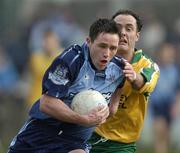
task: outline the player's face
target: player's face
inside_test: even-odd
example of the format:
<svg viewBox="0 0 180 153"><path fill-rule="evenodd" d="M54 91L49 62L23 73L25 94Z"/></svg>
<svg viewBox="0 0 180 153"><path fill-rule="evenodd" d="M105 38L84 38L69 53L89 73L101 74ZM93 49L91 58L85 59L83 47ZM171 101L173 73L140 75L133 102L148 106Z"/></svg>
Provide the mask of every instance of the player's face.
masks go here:
<svg viewBox="0 0 180 153"><path fill-rule="evenodd" d="M89 38L87 38L87 40L90 52L90 56L92 61L94 65L98 70L102 70L105 69L110 60L114 57L117 52L119 42L119 38L118 34L102 33L100 33L94 41L90 41L92 40Z"/></svg>
<svg viewBox="0 0 180 153"><path fill-rule="evenodd" d="M133 16L129 15L117 15L119 16L115 17L114 21L117 23L119 31L120 36L120 40L119 44L118 53L133 52L134 52L135 44L137 40L138 42L139 36L139 32L137 31L137 27L136 20Z"/></svg>

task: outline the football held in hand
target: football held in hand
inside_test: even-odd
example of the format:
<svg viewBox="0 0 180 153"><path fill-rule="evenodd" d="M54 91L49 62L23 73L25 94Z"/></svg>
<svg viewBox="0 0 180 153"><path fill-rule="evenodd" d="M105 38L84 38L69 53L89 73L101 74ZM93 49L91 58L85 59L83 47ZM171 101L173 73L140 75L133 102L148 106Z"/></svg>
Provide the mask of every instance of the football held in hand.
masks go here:
<svg viewBox="0 0 180 153"><path fill-rule="evenodd" d="M75 95L72 101L71 107L74 111L80 113L78 114L84 115L88 113L94 108L100 105L108 106L107 105L107 103L103 95L99 92L95 90L86 90L82 91Z"/></svg>

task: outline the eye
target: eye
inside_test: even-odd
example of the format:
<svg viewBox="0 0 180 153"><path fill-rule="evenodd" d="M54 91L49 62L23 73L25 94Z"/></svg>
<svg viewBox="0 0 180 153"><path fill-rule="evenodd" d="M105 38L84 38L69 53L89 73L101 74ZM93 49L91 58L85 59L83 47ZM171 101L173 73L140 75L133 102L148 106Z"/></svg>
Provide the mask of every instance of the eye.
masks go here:
<svg viewBox="0 0 180 153"><path fill-rule="evenodd" d="M127 31L131 31L131 28L127 28Z"/></svg>
<svg viewBox="0 0 180 153"><path fill-rule="evenodd" d="M126 30L129 32L134 30L132 29L134 29L132 25L128 25L126 28Z"/></svg>
<svg viewBox="0 0 180 153"><path fill-rule="evenodd" d="M115 46L111 46L110 49L112 51L117 50L117 47Z"/></svg>
<svg viewBox="0 0 180 153"><path fill-rule="evenodd" d="M102 48L106 48L108 46L105 44L99 44L99 47Z"/></svg>

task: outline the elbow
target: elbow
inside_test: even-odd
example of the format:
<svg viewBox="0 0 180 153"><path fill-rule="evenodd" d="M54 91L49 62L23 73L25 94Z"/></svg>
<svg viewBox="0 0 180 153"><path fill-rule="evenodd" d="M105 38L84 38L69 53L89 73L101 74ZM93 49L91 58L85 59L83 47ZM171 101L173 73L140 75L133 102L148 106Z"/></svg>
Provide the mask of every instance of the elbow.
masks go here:
<svg viewBox="0 0 180 153"><path fill-rule="evenodd" d="M47 112L49 106L48 105L47 98L46 100L45 95L41 95L43 96L40 98L40 107L39 108L41 112L46 113L47 113Z"/></svg>

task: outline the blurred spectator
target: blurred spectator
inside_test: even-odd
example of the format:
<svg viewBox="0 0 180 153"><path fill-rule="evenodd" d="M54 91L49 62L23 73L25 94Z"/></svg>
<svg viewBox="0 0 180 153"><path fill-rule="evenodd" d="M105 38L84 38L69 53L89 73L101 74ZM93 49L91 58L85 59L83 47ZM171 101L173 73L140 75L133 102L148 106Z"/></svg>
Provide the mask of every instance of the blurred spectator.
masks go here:
<svg viewBox="0 0 180 153"><path fill-rule="evenodd" d="M174 21L174 23L172 28L172 32L170 33L169 34L169 40L175 44L175 45L179 45L180 39L180 17L178 18Z"/></svg>
<svg viewBox="0 0 180 153"><path fill-rule="evenodd" d="M166 39L167 31L166 33L166 28L162 22L161 24L161 21L156 15L151 12L146 12L147 16L146 17L146 26L145 24L144 28L141 33L140 41L142 48L143 48L152 55L154 54L155 50L157 50L157 49L161 43L163 43Z"/></svg>
<svg viewBox="0 0 180 153"><path fill-rule="evenodd" d="M176 62L178 65L180 70L180 59L179 61L180 57L180 17L176 19L173 25L173 31L171 32L169 32L169 40L176 46L177 50L176 58Z"/></svg>
<svg viewBox="0 0 180 153"><path fill-rule="evenodd" d="M35 22L32 28L30 35L30 40L29 44L30 46L30 50L35 51L40 50L41 46L42 48L43 34L48 26L49 27L57 34L57 35L61 40L62 45L63 47L68 46L73 43L82 43L84 38L85 38L85 34L83 31L77 24L74 20L72 16L70 13L66 13L69 11L65 11L67 12L64 14L60 14L56 13L51 15L51 16L46 17Z"/></svg>
<svg viewBox="0 0 180 153"><path fill-rule="evenodd" d="M17 84L18 78L19 80L18 75L18 73L16 67L15 67L10 59L4 50L2 46L0 46L0 95L3 96L7 96L5 95L9 96L9 94L13 94L13 93L15 90L15 88Z"/></svg>
<svg viewBox="0 0 180 153"><path fill-rule="evenodd" d="M30 83L29 94L27 98L28 106L30 106L40 97L41 93L41 86L43 75L50 64L55 57L63 51L63 49L61 45L60 40L56 34L50 29L47 29L44 34L43 39L43 48L39 51L32 52L31 56L30 57L30 64L29 62L30 70L31 81Z"/></svg>
<svg viewBox="0 0 180 153"><path fill-rule="evenodd" d="M26 46L26 41L23 37L23 36L25 33L24 29L22 27L20 28L15 27L12 29L10 28L4 32L3 39L3 43L5 46L6 51L8 55L11 59L11 60L16 68L20 76L21 75L22 75L27 66L27 60L29 56L29 52Z"/></svg>
<svg viewBox="0 0 180 153"><path fill-rule="evenodd" d="M177 92L175 103L176 102L173 106L172 113L173 118L176 119L174 118L179 118L180 120L180 91Z"/></svg>
<svg viewBox="0 0 180 153"><path fill-rule="evenodd" d="M180 152L180 135L179 131L180 127L180 91L178 91L176 97L175 103L172 108L173 123L172 124L171 140L171 144L173 145L173 150L177 150L177 152ZM178 42L180 43L180 32L179 30L178 36L179 35L178 39L175 40L178 40L176 44L177 46L177 53L178 53L176 58L177 60L178 67L179 73L179 77L180 75L180 63L179 58L180 60L180 55L179 50L180 52L180 44L179 45ZM180 30L180 26L179 29Z"/></svg>
<svg viewBox="0 0 180 153"><path fill-rule="evenodd" d="M175 64L175 61L176 51L173 45L169 43L163 43L159 51L157 53L157 62L159 66L160 70L160 75L159 80L155 89L151 96L151 100L150 105L152 110L154 126L154 136L155 142L154 140L155 153L168 153L170 137L170 130L172 119L172 108L175 101L175 98L177 93L179 89L179 85L178 81L179 79L178 70Z"/></svg>
<svg viewBox="0 0 180 153"><path fill-rule="evenodd" d="M4 144L9 137L13 137L11 135L17 127L18 126L18 122L14 123L14 121L18 119L19 120L22 118L18 116L23 111L19 104L23 104L22 103L18 103L19 99L17 99L21 96L19 93L19 76L16 68L7 53L6 50L4 50L3 46L0 45L0 151L3 146L2 144ZM12 124L13 126L14 129L12 129ZM17 110L18 107L18 112ZM2 138L2 143L1 141Z"/></svg>
<svg viewBox="0 0 180 153"><path fill-rule="evenodd" d="M174 147L172 147L174 151L180 152L180 135L179 131L180 127L180 92L178 92L178 95L177 93L175 104L174 104L172 109L173 121L172 125L171 138L171 145Z"/></svg>

